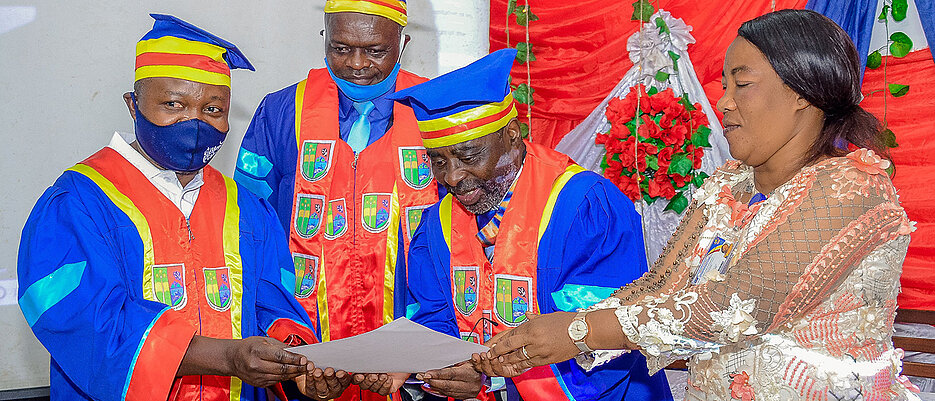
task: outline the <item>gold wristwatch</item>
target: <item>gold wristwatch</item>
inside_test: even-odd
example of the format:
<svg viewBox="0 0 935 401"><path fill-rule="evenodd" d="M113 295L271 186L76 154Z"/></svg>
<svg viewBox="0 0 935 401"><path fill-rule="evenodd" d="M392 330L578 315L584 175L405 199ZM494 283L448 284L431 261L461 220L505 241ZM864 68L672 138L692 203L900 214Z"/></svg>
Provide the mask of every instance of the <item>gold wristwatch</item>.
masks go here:
<svg viewBox="0 0 935 401"><path fill-rule="evenodd" d="M568 327L568 334L574 343L582 353L590 352L594 351L586 344L585 340L589 333L589 327L586 320L587 311L579 311L576 315Z"/></svg>

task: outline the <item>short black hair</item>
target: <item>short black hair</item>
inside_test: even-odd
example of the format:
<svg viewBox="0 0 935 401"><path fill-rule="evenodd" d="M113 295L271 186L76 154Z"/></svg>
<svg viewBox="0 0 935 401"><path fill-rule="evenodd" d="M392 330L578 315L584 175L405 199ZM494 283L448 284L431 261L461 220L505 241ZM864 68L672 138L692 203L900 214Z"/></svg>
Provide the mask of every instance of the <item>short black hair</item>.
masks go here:
<svg viewBox="0 0 935 401"><path fill-rule="evenodd" d="M805 164L809 164L825 156L842 156L848 152L840 145L848 143L867 148L884 157L889 157L887 149L882 142L880 121L858 104L863 98L861 91L860 59L852 41L845 31L827 17L811 10L788 9L769 13L748 21L739 28L738 35L751 43L763 53L784 84L824 113L824 123L821 133L805 158Z"/></svg>

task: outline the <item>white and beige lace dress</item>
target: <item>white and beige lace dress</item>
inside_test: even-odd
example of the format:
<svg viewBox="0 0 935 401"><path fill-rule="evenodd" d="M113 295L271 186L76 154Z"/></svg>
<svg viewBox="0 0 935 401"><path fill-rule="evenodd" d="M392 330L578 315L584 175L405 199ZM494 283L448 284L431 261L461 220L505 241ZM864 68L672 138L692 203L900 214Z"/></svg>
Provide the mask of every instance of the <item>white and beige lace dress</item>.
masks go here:
<svg viewBox="0 0 935 401"><path fill-rule="evenodd" d="M615 309L624 334L646 355L651 374L677 359L689 359L688 400L894 400L915 399L910 383L900 374L902 350L893 348L891 338L902 264L913 228L898 202L896 191L884 170L890 163L861 148L845 157L830 158L801 170L795 177L772 192L766 200L749 207L747 202L755 192L752 169L732 160L719 169L696 194L677 231L650 272L589 309ZM623 351L598 351L576 358L586 370L619 355Z"/></svg>

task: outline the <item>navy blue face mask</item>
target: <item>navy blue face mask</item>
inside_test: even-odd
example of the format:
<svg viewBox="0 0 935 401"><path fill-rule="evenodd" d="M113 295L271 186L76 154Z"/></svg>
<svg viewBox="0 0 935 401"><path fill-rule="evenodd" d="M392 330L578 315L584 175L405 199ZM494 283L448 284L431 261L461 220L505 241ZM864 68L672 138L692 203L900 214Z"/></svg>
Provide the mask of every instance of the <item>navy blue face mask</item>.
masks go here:
<svg viewBox="0 0 935 401"><path fill-rule="evenodd" d="M194 172L204 168L215 155L226 137L226 133L220 131L208 123L199 119L193 119L182 121L166 126L159 126L149 121L139 110L135 95L131 93L136 116L135 123L136 139L145 153L162 168L178 172Z"/></svg>

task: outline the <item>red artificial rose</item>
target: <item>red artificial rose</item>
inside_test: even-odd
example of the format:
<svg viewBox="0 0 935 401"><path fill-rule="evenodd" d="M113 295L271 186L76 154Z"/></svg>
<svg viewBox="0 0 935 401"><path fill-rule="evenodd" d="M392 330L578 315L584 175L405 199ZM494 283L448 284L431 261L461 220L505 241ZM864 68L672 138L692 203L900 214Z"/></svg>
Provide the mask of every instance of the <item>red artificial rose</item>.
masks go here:
<svg viewBox="0 0 935 401"><path fill-rule="evenodd" d="M635 139L636 138L630 137L623 141L618 141L619 147L618 153L620 161L623 165L628 167L628 168L633 166L635 162L635 153L633 148Z"/></svg>
<svg viewBox="0 0 935 401"><path fill-rule="evenodd" d="M633 201L638 201L641 197L641 192L638 184L636 179L636 175L634 174L629 176L624 175L620 177L618 181L615 183L620 190L630 199Z"/></svg>
<svg viewBox="0 0 935 401"><path fill-rule="evenodd" d="M637 130L638 135L644 138L660 138L661 134L661 131L654 121L647 115L642 115L642 121Z"/></svg>
<svg viewBox="0 0 935 401"><path fill-rule="evenodd" d="M615 184L619 183L623 169L623 165L618 161L608 158L606 162L608 167L604 171L604 177L608 179Z"/></svg>
<svg viewBox="0 0 935 401"><path fill-rule="evenodd" d="M688 134L688 128L683 125L677 125L666 131L660 138L667 146L674 146L680 147L686 141Z"/></svg>
<svg viewBox="0 0 935 401"><path fill-rule="evenodd" d="M662 197L666 199L670 199L675 196L675 190L667 175L660 171L656 173L654 178L648 182L648 187L647 192L650 197Z"/></svg>
<svg viewBox="0 0 935 401"><path fill-rule="evenodd" d="M667 171L672 157L676 151L674 147L667 147L660 149L657 155L659 168L658 170L663 172Z"/></svg>
<svg viewBox="0 0 935 401"><path fill-rule="evenodd" d="M608 103L605 114L608 120L613 126L622 125L634 118L636 114L635 104L633 104L632 99L624 98L626 99L612 98Z"/></svg>
<svg viewBox="0 0 935 401"><path fill-rule="evenodd" d="M692 180L693 176L691 174L683 176L678 174L671 174L670 177L674 182L674 186L678 189L683 187Z"/></svg>
<svg viewBox="0 0 935 401"><path fill-rule="evenodd" d="M690 115L686 115L685 119L690 119L690 122L693 128L708 124L707 116L704 112L700 107L700 105L696 105L696 109L691 111Z"/></svg>
<svg viewBox="0 0 935 401"><path fill-rule="evenodd" d="M608 133L611 137L616 139L623 140L631 135L629 128L623 123L612 123L610 131Z"/></svg>
<svg viewBox="0 0 935 401"><path fill-rule="evenodd" d="M686 147L687 156L693 163L693 169L697 169L701 168L702 158L704 151L703 147L696 147L690 144Z"/></svg>

